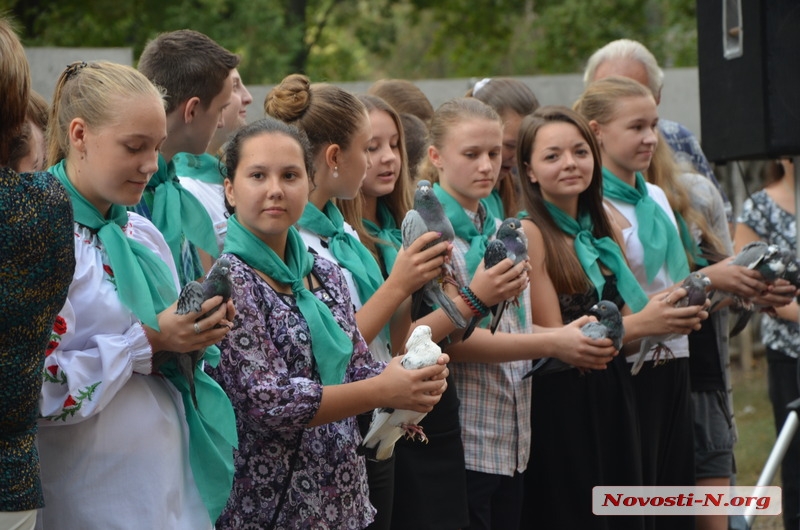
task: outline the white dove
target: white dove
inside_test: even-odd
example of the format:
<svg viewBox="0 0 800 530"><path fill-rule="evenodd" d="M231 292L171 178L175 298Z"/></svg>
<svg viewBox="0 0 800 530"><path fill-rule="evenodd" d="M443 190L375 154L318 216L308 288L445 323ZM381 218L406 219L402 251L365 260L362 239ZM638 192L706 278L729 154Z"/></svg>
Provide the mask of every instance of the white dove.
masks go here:
<svg viewBox="0 0 800 530"><path fill-rule="evenodd" d="M374 411L370 428L358 449L359 454L365 454L371 459L378 461L386 460L391 457L396 442L404 435L410 439L418 438L427 443L427 438L418 423L428 414L409 410L382 408ZM440 347L431 340L431 330L429 326L419 324L413 331L406 343L407 352L400 362L405 369L419 369L436 364L442 352Z"/></svg>

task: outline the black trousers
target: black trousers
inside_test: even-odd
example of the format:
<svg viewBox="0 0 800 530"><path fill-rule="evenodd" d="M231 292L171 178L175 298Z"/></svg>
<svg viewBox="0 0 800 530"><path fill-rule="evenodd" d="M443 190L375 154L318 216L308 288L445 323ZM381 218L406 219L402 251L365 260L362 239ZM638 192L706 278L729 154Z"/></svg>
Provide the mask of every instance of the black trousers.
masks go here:
<svg viewBox="0 0 800 530"><path fill-rule="evenodd" d="M523 475L517 472L512 476L490 474L466 470L468 503L470 519L470 525L466 530L514 530L519 529L523 494Z"/></svg>

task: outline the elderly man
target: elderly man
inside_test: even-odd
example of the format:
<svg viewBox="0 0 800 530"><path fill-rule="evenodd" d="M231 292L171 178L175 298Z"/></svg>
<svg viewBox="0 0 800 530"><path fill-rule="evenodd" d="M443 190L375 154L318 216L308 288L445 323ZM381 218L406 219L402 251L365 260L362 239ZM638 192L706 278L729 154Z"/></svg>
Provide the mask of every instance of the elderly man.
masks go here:
<svg viewBox="0 0 800 530"><path fill-rule="evenodd" d="M660 100L664 75L652 53L641 43L627 39L620 39L611 42L594 52L588 61L584 74L585 85L597 80L614 75L631 78L650 88L658 104ZM715 176L702 150L698 140L688 129L676 122L661 118L659 122L660 132L675 154L676 162L687 163L698 172L708 177L716 186L723 198L729 223L732 221L732 209L731 204Z"/></svg>

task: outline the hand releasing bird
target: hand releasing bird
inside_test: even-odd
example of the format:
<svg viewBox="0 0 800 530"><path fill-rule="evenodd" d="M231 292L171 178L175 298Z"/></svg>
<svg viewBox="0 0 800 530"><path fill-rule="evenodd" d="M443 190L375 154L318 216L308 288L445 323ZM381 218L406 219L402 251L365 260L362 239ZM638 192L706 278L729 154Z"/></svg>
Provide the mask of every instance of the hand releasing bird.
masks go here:
<svg viewBox="0 0 800 530"><path fill-rule="evenodd" d="M490 269L508 257L515 265L528 259L528 248L527 239L522 228L521 221L514 217L504 219L497 231L495 239L489 242L484 253L484 268ZM509 303L519 306L519 299L504 300L489 308L492 316L489 328L493 335L499 324L501 318ZM466 340L470 336L481 319L477 317L472 317L461 339Z"/></svg>
<svg viewBox="0 0 800 530"><path fill-rule="evenodd" d="M611 338L614 346L618 351L622 348L622 339L625 332L620 311L614 302L607 300L602 300L590 308L587 314L596 317L597 321L589 322L580 327L581 331L585 336L595 339ZM547 357L539 360L522 379L535 375L542 375L570 369L574 367L558 359Z"/></svg>
<svg viewBox="0 0 800 530"><path fill-rule="evenodd" d="M402 240L404 249L408 248L413 242L424 234L432 231L440 233L441 237L432 242L429 246L437 244L442 241L452 242L455 237L454 230L434 192L429 181L421 180L417 185L417 189L414 196L414 208L408 211L401 225ZM448 273L444 271L440 277L429 281L420 289L412 294L411 318L414 322L422 316L422 301L431 306L440 306L457 328L463 328L468 324L457 307L444 291L442 285ZM450 273L450 281L454 281Z"/></svg>
<svg viewBox="0 0 800 530"><path fill-rule="evenodd" d="M358 449L358 454L366 454L372 459L379 461L385 460L391 457L395 444L403 435L412 440L417 437L421 440L427 442L427 438L418 423L428 414L408 410L383 408L374 410L373 417L370 428ZM419 369L436 364L441 354L441 348L431 340L431 330L429 326L419 325L414 330L406 343L407 352L400 362L405 369Z"/></svg>
<svg viewBox="0 0 800 530"><path fill-rule="evenodd" d="M706 290L711 285L711 281L703 272L696 271L687 276L679 287L686 290L686 295L675 302L673 307L685 307L705 304L707 297ZM631 370L632 375L638 374L642 367L648 352L655 346L654 361L658 362L674 356L672 351L665 343L680 336L680 334L666 334L646 337L642 339L638 356ZM668 300L672 294L674 290L667 295Z"/></svg>
<svg viewBox="0 0 800 530"><path fill-rule="evenodd" d="M182 290L179 296L175 313L182 315L194 312L198 314L201 310L201 305L208 299L221 295L223 299L222 305L230 299L232 288L230 276L230 262L225 258L220 258L216 262L203 283L193 281L188 283ZM187 380L195 407L197 407L194 380L194 371L204 353L204 349L184 353L165 351L155 352L153 356L153 368L156 369L169 360L174 359L179 371ZM195 322L205 318L221 307L219 305L204 314L197 317Z"/></svg>

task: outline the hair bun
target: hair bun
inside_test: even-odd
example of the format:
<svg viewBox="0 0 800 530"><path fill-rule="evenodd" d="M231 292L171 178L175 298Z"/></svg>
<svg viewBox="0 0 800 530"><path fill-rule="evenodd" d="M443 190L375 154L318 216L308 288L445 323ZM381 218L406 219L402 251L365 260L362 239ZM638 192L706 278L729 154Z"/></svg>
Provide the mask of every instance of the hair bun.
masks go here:
<svg viewBox="0 0 800 530"><path fill-rule="evenodd" d="M264 103L264 110L266 114L285 122L290 123L302 117L309 107L311 96L309 78L301 74L291 74L285 78L269 92Z"/></svg>

